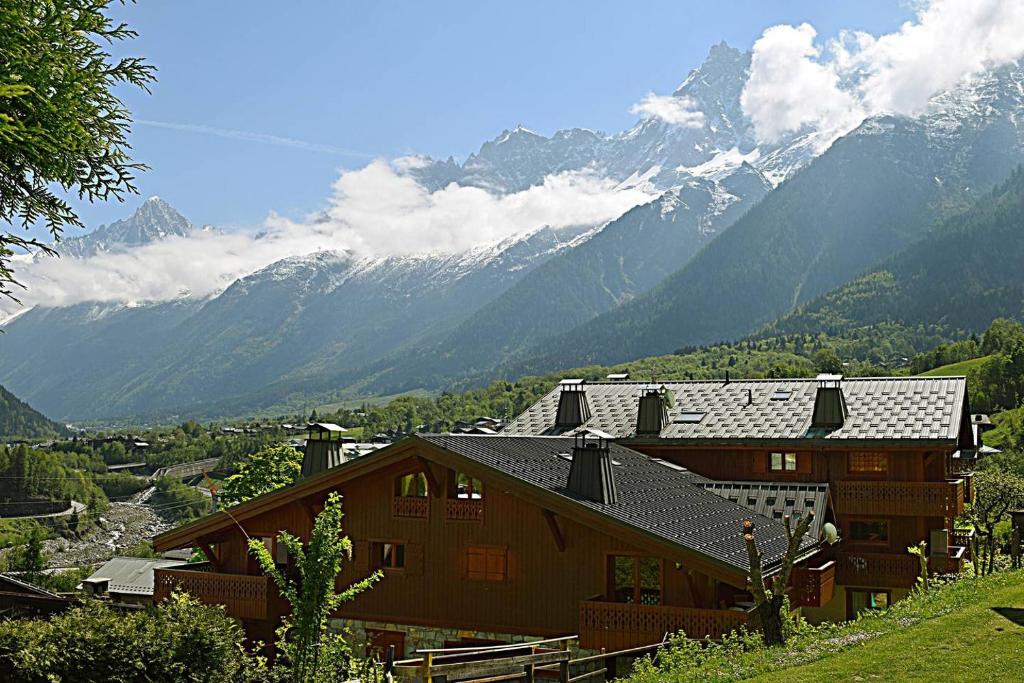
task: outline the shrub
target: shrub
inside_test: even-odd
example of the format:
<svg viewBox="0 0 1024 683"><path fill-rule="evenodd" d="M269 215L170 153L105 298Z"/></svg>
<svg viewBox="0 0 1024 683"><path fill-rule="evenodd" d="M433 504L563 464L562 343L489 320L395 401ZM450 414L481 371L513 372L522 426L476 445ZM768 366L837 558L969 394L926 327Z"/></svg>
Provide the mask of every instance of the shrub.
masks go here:
<svg viewBox="0 0 1024 683"><path fill-rule="evenodd" d="M238 623L226 616L221 608L205 606L185 595L177 594L161 606L143 611L126 613L112 610L95 601L51 619L12 620L0 623L0 679L28 683L80 682L85 683L176 683L180 682L215 683L259 681L267 677L264 661L248 656L242 646L244 634Z"/></svg>

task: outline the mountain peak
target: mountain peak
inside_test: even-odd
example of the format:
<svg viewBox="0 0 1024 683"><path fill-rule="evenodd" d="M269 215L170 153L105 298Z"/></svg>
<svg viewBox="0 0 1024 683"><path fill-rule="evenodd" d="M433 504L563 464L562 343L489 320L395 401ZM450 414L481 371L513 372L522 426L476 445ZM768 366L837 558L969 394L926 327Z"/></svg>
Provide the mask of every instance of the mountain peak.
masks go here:
<svg viewBox="0 0 1024 683"><path fill-rule="evenodd" d="M152 196L147 199L127 218L99 227L89 234L64 240L56 248L61 255L77 258L84 258L111 251L117 251L158 241L173 236L186 236L195 230L193 224L169 204L158 196Z"/></svg>

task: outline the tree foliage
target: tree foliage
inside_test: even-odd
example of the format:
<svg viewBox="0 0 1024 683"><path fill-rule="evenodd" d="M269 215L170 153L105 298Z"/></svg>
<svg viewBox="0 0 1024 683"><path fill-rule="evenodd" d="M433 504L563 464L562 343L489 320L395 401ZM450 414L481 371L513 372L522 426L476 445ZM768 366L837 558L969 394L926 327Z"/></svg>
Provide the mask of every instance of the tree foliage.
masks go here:
<svg viewBox="0 0 1024 683"><path fill-rule="evenodd" d="M5 0L0 7L0 36L4 36L0 59L0 223L19 223L26 228L42 221L55 239L60 237L65 226L82 226L72 207L52 190L53 185L91 201L118 198L135 191L134 174L145 167L129 158L130 115L115 92L115 87L126 83L146 90L156 74L154 68L138 57L113 58L108 46L137 36L126 25L113 23L104 13L113 0ZM53 251L38 240L9 232L0 234L0 294L14 298L12 286L17 284L11 265L12 249Z"/></svg>
<svg viewBox="0 0 1024 683"><path fill-rule="evenodd" d="M342 560L351 558L352 546L350 540L342 534L342 508L340 495L333 491L328 497L323 511L317 515L308 545L292 534L283 531L279 537L297 569L298 577L294 579L280 570L265 545L260 540L250 539L249 549L264 572L272 578L292 609L292 614L283 627L279 645L291 669L291 680L295 683L317 683L346 679L337 677L346 673L347 664L339 655L345 650L341 636L327 634L328 617L339 606L372 586L381 577L378 572L336 593L336 580L342 568Z"/></svg>
<svg viewBox="0 0 1024 683"><path fill-rule="evenodd" d="M96 601L49 619L21 619L0 622L0 680L27 683L77 682L82 683L242 683L267 679L265 662L247 654L243 648L244 636L241 626L218 607L205 606L185 595L178 594L154 609L126 612L112 610Z"/></svg>
<svg viewBox="0 0 1024 683"><path fill-rule="evenodd" d="M248 462L241 465L238 473L230 476L226 479L219 498L227 504L236 504L291 484L297 481L301 473L302 455L295 449L287 445L266 447L252 455Z"/></svg>
<svg viewBox="0 0 1024 683"><path fill-rule="evenodd" d="M979 540L978 568L982 574L990 574L994 570L997 545L996 526L1006 518L1009 510L1024 506L1024 478L1014 473L1006 471L995 465L977 471L974 476L975 500L966 506L964 516L968 522L974 526Z"/></svg>

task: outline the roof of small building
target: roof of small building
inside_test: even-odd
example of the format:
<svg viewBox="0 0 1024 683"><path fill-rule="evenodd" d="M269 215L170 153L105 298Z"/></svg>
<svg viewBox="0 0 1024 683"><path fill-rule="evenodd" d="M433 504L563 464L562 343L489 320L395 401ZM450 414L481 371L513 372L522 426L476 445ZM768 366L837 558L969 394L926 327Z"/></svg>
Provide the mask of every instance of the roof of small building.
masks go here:
<svg viewBox="0 0 1024 683"><path fill-rule="evenodd" d="M349 430L334 423L318 422L313 422L308 425L309 430L315 429L326 432L345 432Z"/></svg>
<svg viewBox="0 0 1024 683"><path fill-rule="evenodd" d="M145 595L152 595L154 591L154 569L178 566L185 564L180 560L125 557L114 557L85 579L82 583L91 582L107 581L107 593L125 593Z"/></svg>
<svg viewBox="0 0 1024 683"><path fill-rule="evenodd" d="M825 514L829 498L829 487L827 483L776 482L750 481L719 481L706 479L700 482L705 489L731 501L744 506L763 516L779 521L787 515L794 520L804 514L808 510L813 510L815 514L807 535L816 539L820 537L821 528L825 521Z"/></svg>
<svg viewBox="0 0 1024 683"><path fill-rule="evenodd" d="M609 445L618 496L614 504L603 504L586 499L566 490L574 439L566 437L523 437L447 434L419 436L432 444L512 476L526 484L544 489L609 518L692 551L712 558L744 573L750 568L743 536L743 520L750 519L755 522L757 543L766 571L780 564L789 543L782 523L705 489L704 478L685 469L614 443ZM807 552L817 545L818 535L807 534L801 546Z"/></svg>
<svg viewBox="0 0 1024 683"><path fill-rule="evenodd" d="M673 405L668 409L669 421L658 438L682 441L797 441L809 439L827 441L893 441L910 440L951 441L958 437L966 393L965 377L888 377L842 379L841 385L849 413L842 427L831 431L810 428L819 379L783 379L675 381L659 383L674 393ZM639 394L650 382L587 382L583 386L592 416L579 428L565 432L569 434L583 428L597 428L619 439L635 437ZM556 433L555 422L561 388L556 387L506 426L503 435L539 435Z"/></svg>

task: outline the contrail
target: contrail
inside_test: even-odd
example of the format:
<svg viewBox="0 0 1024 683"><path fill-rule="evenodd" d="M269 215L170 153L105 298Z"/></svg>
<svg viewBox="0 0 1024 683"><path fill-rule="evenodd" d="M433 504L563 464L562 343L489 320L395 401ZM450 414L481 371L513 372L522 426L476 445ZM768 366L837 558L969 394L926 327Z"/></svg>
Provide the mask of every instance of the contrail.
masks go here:
<svg viewBox="0 0 1024 683"><path fill-rule="evenodd" d="M200 124L180 123L140 119L134 122L139 125L201 134L272 145L282 146L316 152L367 159L375 159L378 155L281 136L234 129L219 128Z"/></svg>

